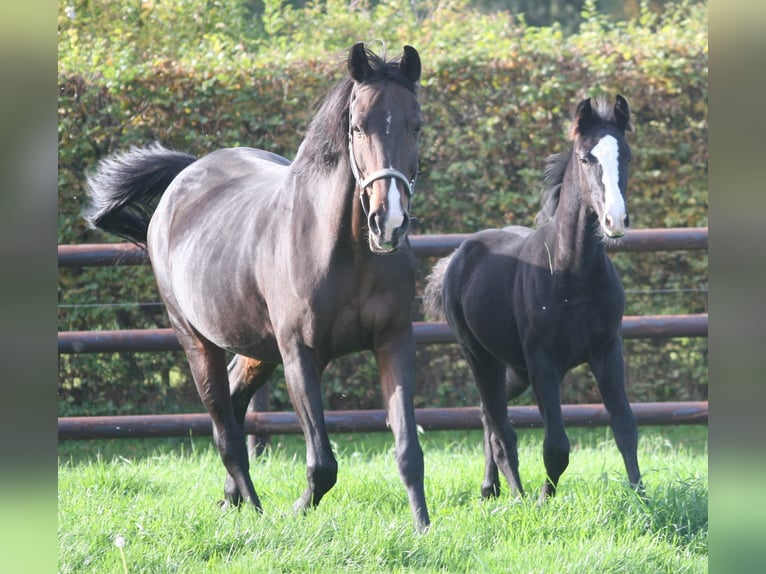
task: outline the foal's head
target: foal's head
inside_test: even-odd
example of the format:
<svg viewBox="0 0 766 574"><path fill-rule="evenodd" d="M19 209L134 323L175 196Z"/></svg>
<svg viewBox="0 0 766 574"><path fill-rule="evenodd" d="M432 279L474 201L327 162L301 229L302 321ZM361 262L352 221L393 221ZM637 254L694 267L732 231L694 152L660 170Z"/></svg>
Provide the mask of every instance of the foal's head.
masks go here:
<svg viewBox="0 0 766 574"><path fill-rule="evenodd" d="M625 199L627 188L628 172L631 152L625 136L626 131L632 131L630 110L627 99L617 94L614 106L610 107L604 99L586 99L580 102L576 110L571 135L574 142L573 151L573 159L579 162L579 169L575 170L578 176L583 200L594 210L597 215L601 232L605 238L618 238L623 236L629 225L629 218Z"/></svg>
<svg viewBox="0 0 766 574"><path fill-rule="evenodd" d="M423 122L416 94L416 84L420 78L421 66L418 51L406 45L399 62L385 62L367 50L361 42L352 47L348 60L349 74L354 83L349 104L349 149L351 165L369 230L369 246L374 253L385 253L397 250L405 240L409 224L409 208L418 168L418 138Z"/></svg>

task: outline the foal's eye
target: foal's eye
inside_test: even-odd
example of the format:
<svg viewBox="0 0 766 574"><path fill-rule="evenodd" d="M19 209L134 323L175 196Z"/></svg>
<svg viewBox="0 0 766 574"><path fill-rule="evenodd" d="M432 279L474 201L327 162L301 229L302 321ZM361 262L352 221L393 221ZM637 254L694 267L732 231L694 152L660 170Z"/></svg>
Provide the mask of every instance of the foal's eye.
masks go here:
<svg viewBox="0 0 766 574"><path fill-rule="evenodd" d="M591 161L589 157L590 156L582 156L579 158L581 163L585 166L589 166L591 165Z"/></svg>
<svg viewBox="0 0 766 574"><path fill-rule="evenodd" d="M351 126L351 130L352 132L357 134L361 134L363 131L360 125L355 123L352 123Z"/></svg>
<svg viewBox="0 0 766 574"><path fill-rule="evenodd" d="M419 123L415 125L413 129L413 134L417 136L418 135L419 135L422 129L423 125L422 123Z"/></svg>

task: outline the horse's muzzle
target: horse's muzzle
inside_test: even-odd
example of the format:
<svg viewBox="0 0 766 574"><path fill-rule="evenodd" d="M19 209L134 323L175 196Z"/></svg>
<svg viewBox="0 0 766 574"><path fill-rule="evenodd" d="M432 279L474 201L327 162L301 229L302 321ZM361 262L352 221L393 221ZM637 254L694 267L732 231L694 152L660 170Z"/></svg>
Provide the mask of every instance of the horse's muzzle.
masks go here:
<svg viewBox="0 0 766 574"><path fill-rule="evenodd" d="M386 220L386 215L381 216L379 212L373 212L369 217L368 221L369 235L369 245L372 252L378 254L392 253L397 251L405 242L409 226L409 217L407 213L403 213L402 222L398 226L391 228Z"/></svg>

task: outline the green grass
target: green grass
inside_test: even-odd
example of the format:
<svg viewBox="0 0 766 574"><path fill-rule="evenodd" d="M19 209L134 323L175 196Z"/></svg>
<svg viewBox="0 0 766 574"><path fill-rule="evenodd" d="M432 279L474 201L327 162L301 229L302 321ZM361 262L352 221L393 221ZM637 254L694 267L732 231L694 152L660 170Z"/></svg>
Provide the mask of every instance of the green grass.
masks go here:
<svg viewBox="0 0 766 574"><path fill-rule="evenodd" d="M478 495L483 465L479 432L431 432L421 436L426 462L426 491L432 519L430 532L416 535L392 454L390 434L332 435L340 467L338 483L315 510L297 517L290 507L305 485L304 445L300 437L275 437L267 453L252 464L251 471L265 510L263 516L247 509L221 511L215 503L222 496L223 468L209 439L150 441L98 441L61 443L59 450L59 572L124 572L123 554L128 572L412 572L625 573L668 573L707 572L708 490L706 427L642 428L639 457L647 488L648 500L639 499L627 486L621 460L608 429L571 429L572 455L557 496L540 509L534 500L544 476L540 431L520 431L521 476L529 496L520 501L511 501L506 487L498 500L481 501ZM114 542L119 536L126 542L121 550Z"/></svg>

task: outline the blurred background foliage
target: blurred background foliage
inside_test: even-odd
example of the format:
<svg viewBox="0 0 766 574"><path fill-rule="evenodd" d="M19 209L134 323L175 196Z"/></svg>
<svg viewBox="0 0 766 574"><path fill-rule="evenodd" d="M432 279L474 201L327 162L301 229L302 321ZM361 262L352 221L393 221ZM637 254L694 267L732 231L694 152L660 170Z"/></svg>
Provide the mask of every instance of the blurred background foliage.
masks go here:
<svg viewBox="0 0 766 574"><path fill-rule="evenodd" d="M375 52L398 56L404 43L417 47L424 65L420 97L426 122L421 145L421 172L412 211L420 219L415 233L457 233L510 224L532 225L538 206L545 157L566 149L571 110L582 97L621 93L631 102L636 130L630 137L634 155L628 199L633 228L707 226L707 135L708 87L707 8L706 2L637 1L361 0L287 1L279 0L135 0L117 3L105 0L59 0L59 46L59 216L58 241L62 244L116 242L115 238L87 228L81 217L85 176L106 154L155 141L199 156L221 147L247 145L293 157L319 100L345 72L346 51L356 41L366 41ZM59 356L59 416L201 411L182 353L126 353ZM149 267L61 269L59 273L59 331L168 327ZM627 315L706 313L707 309L707 253L701 252L614 254L628 294ZM629 396L634 401L707 399L707 339L701 339L625 340ZM469 373L456 345L419 346L417 406L474 406L479 402ZM369 352L336 360L324 375L324 392L327 408L381 408L376 370ZM584 367L570 372L561 390L565 402L598 402L598 390ZM290 409L280 370L275 376L270 394L274 409ZM420 287L434 260L420 260Z"/></svg>

